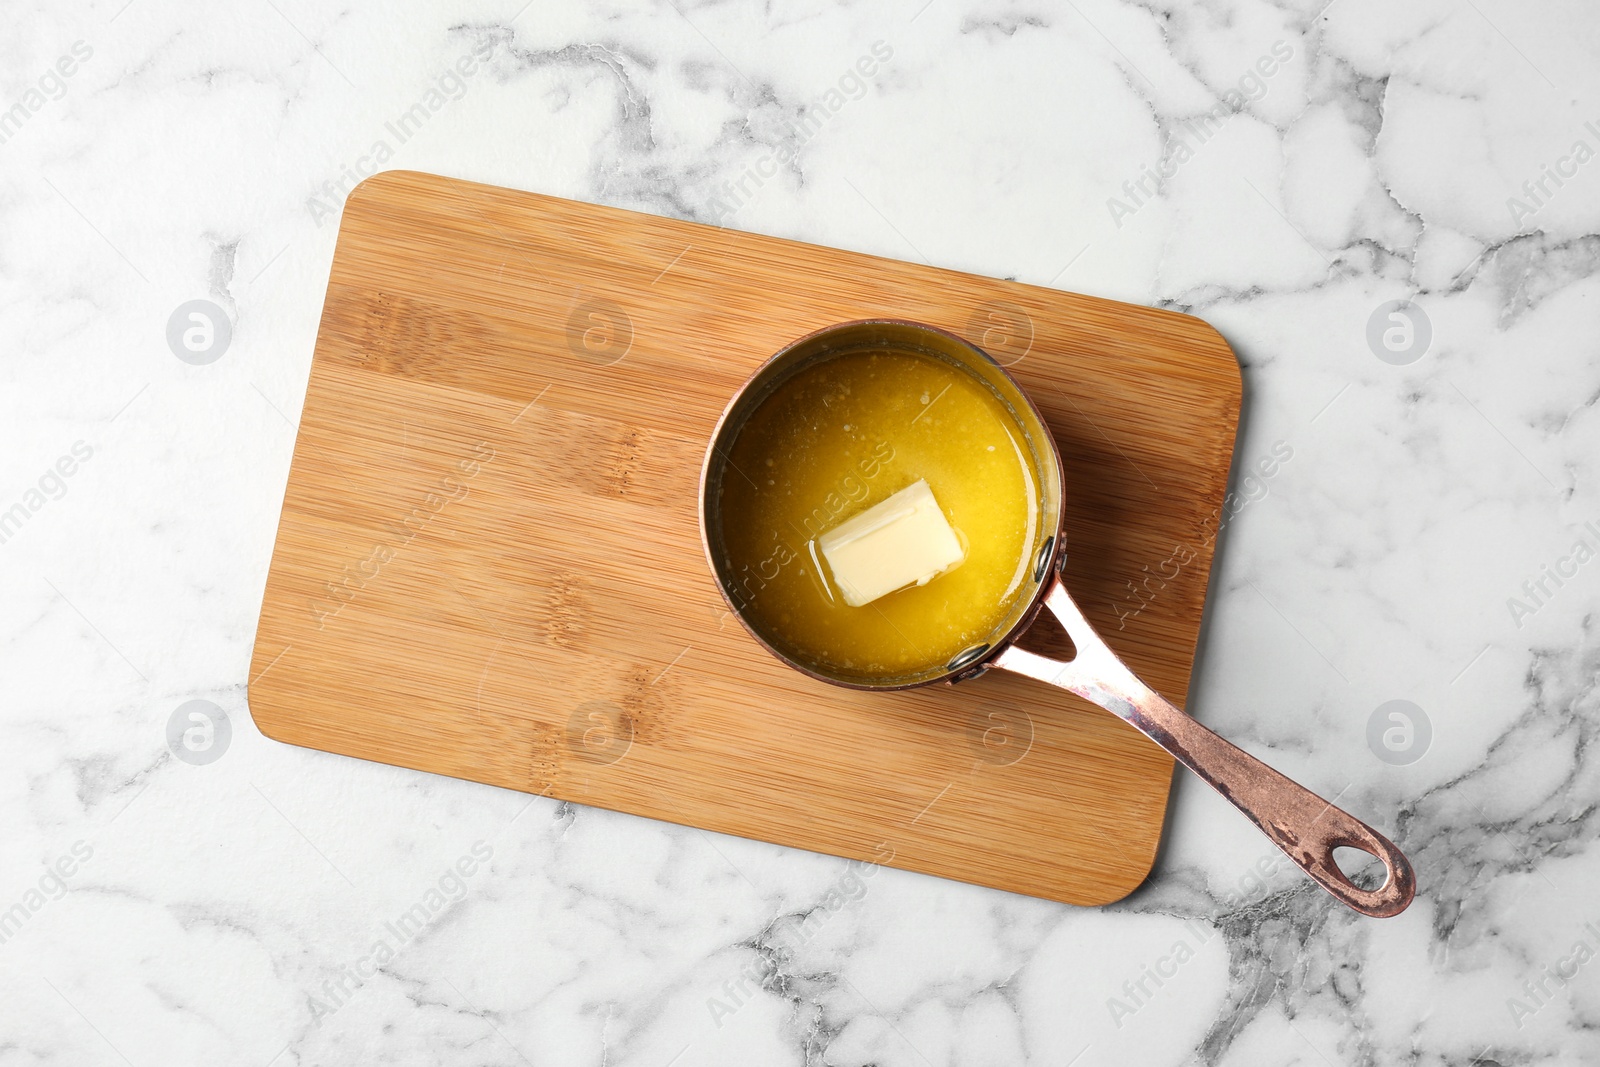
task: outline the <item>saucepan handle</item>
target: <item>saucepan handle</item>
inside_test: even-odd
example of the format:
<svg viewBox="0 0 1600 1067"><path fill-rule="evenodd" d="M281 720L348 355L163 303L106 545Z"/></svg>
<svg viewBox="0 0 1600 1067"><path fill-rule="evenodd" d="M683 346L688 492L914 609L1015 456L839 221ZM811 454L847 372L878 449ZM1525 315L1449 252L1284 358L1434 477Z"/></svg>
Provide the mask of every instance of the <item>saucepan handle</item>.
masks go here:
<svg viewBox="0 0 1600 1067"><path fill-rule="evenodd" d="M1415 894L1415 873L1404 854L1382 834L1213 733L1138 680L1089 625L1056 576L1045 601L1069 633L1077 652L1072 660L1064 663L1009 645L990 663L1067 689L1121 717L1156 742L1243 812L1264 834L1331 895L1359 913L1377 918L1403 912ZM1383 885L1374 889L1361 888L1341 871L1333 855L1338 847L1356 848L1382 861L1387 876Z"/></svg>

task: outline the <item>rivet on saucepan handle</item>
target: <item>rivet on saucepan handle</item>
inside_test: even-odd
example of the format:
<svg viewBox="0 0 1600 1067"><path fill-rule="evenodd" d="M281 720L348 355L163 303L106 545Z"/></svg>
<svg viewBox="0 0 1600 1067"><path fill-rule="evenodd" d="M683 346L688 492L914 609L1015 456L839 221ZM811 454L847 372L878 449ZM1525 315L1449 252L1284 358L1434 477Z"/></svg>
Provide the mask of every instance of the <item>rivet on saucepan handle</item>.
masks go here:
<svg viewBox="0 0 1600 1067"><path fill-rule="evenodd" d="M1052 535L1045 539L1037 555L1033 572L1033 580L1038 583L1043 578L1049 563L1056 538Z"/></svg>
<svg viewBox="0 0 1600 1067"><path fill-rule="evenodd" d="M991 647L987 642L969 648L959 653L948 662L945 669L949 671L957 671L973 663L987 653Z"/></svg>

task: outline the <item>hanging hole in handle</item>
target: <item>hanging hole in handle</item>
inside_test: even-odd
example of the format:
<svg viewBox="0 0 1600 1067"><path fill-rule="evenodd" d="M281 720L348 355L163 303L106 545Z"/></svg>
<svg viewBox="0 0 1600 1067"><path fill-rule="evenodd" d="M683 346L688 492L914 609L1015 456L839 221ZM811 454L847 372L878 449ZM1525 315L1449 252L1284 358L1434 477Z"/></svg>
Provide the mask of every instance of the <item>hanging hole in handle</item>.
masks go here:
<svg viewBox="0 0 1600 1067"><path fill-rule="evenodd" d="M1345 878L1360 889L1374 891L1383 887L1388 877L1387 869L1381 857L1360 847L1352 845L1340 845L1332 848L1332 861Z"/></svg>

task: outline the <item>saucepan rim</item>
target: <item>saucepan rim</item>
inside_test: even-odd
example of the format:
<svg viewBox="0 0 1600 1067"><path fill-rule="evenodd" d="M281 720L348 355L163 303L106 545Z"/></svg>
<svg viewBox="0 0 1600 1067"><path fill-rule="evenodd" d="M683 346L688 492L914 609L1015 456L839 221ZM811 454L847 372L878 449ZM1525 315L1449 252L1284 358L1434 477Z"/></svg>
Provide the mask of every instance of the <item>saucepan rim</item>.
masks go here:
<svg viewBox="0 0 1600 1067"><path fill-rule="evenodd" d="M892 317L874 317L829 324L789 342L761 364L729 399L712 431L702 463L698 487L698 510L702 547L717 588L729 610L751 636L781 662L807 676L845 688L879 692L913 689L942 682L949 684L985 673L991 660L1020 637L1038 617L1064 557L1065 475L1059 447L1031 396L1009 370L975 344L947 330L918 321ZM831 350L826 343L837 336L866 331L876 326L933 336L941 344L927 348L890 344L949 359L957 355L975 364L984 364L1013 387L1016 398L1003 397L1041 464L1041 509L1054 507L1054 517L1046 512L1040 525L1045 532L1029 578L1035 585L1023 610L989 638L957 655L942 668L904 680L874 681L827 673L790 656L753 625L729 591L729 583L715 555L713 529L715 494L728 465L725 447L769 393L811 360L803 359L788 367L796 352L815 347L817 359L855 347L846 340ZM749 409L740 411L748 397L759 396Z"/></svg>

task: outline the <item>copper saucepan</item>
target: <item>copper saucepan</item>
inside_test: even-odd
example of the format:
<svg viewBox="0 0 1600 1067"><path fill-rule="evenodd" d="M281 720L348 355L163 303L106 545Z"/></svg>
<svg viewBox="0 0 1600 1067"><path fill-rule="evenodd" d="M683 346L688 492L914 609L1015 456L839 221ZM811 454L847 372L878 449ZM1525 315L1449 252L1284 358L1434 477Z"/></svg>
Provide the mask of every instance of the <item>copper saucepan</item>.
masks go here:
<svg viewBox="0 0 1600 1067"><path fill-rule="evenodd" d="M1030 399L1009 373L983 351L949 332L913 322L885 319L851 322L825 328L791 343L760 367L732 398L714 431L701 472L700 521L705 552L725 601L755 639L788 665L822 681L857 689L891 690L974 679L992 668L1009 670L1070 691L1127 721L1216 789L1331 895L1361 914L1377 917L1396 915L1407 907L1416 891L1414 873L1404 854L1385 836L1208 730L1137 678L1087 622L1060 579L1065 556L1062 462L1055 440ZM749 416L790 376L824 359L862 348L909 350L944 361L979 378L1001 399L1032 451L1040 479L1031 595L1022 595L986 641L965 650L945 664L910 674L867 678L834 674L789 656L745 615L721 537L721 486L733 442ZM1022 649L1014 643L1046 606L1060 620L1075 648L1075 656L1065 663ZM1336 847L1353 847L1382 861L1387 875L1383 886L1364 889L1341 872L1333 854Z"/></svg>

